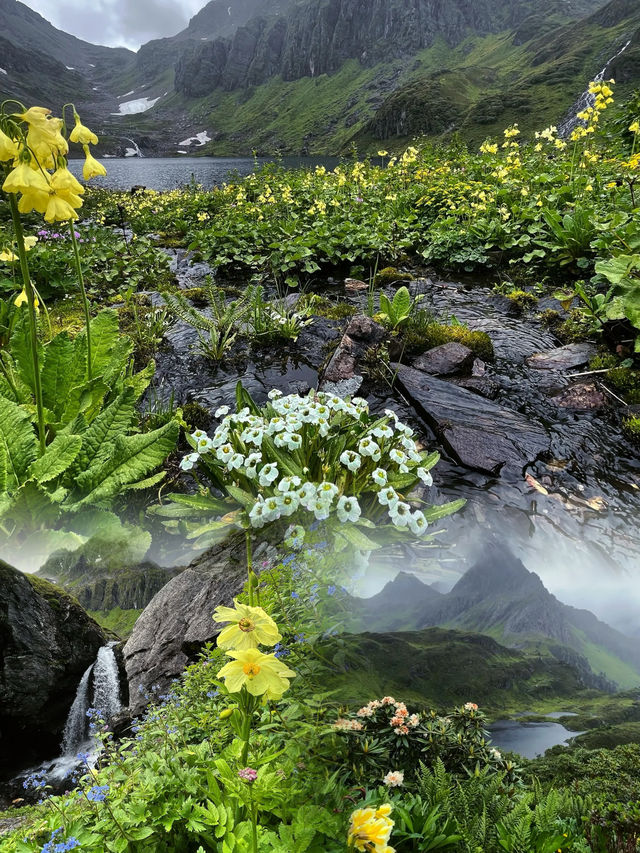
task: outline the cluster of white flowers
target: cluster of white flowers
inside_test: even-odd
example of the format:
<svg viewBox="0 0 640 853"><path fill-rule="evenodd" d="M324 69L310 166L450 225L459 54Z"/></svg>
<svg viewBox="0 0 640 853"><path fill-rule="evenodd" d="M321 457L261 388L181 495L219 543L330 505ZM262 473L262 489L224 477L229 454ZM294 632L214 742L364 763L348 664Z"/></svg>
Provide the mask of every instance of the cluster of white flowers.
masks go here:
<svg viewBox="0 0 640 853"><path fill-rule="evenodd" d="M352 494L344 494L334 482L305 480L289 471L298 469L303 475L310 472L301 461L311 449L317 454L324 444L330 443L332 427L338 422L343 436L345 424L362 432L363 418L369 415L369 407L364 399L355 397L351 400L319 392L311 392L306 398L295 394L284 396L276 389L269 393L269 415L254 415L248 407L230 415L228 406L221 406L214 415L222 419L212 438L199 429L190 436L194 451L181 460L181 469L191 470L201 459L227 471L232 479L244 478L255 482L257 495L249 514L251 526L258 528L303 509L313 514L317 521L326 520L334 510L341 523L358 521L362 513L358 498ZM432 485L431 475L424 466L410 427L402 424L393 410L385 410L385 418L372 421L372 428L357 438L357 449L344 449L339 458L340 467L351 476L335 478L356 492L376 492L379 505L386 507L389 518L396 527L409 529L415 535L424 535L428 525L423 512L411 508L388 482L390 471L414 475L427 485ZM269 438L275 448L291 455L290 470L281 470L285 462L269 460L264 438Z"/></svg>

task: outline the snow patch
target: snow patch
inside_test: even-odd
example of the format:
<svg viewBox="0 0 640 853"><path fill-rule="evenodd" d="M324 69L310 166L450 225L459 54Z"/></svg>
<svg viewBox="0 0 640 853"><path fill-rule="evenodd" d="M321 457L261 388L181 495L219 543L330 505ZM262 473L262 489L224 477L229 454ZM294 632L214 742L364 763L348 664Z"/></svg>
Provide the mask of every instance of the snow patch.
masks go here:
<svg viewBox="0 0 640 853"><path fill-rule="evenodd" d="M184 150L177 150L177 153L183 155L188 154L188 152Z"/></svg>
<svg viewBox="0 0 640 853"><path fill-rule="evenodd" d="M75 68L71 66L65 66L66 69L71 71L74 70L75 70Z"/></svg>
<svg viewBox="0 0 640 853"><path fill-rule="evenodd" d="M89 63L89 66L93 68L97 67L94 65L96 64L91 63Z"/></svg>
<svg viewBox="0 0 640 853"><path fill-rule="evenodd" d="M131 90L131 91L119 96L119 98L125 98L133 94L134 94L135 90Z"/></svg>
<svg viewBox="0 0 640 853"><path fill-rule="evenodd" d="M7 75L7 71L3 68L0 68L0 73Z"/></svg>
<svg viewBox="0 0 640 853"><path fill-rule="evenodd" d="M202 132L197 134L193 137L188 138L178 143L181 146L190 146L195 143L197 143L198 148L204 145L208 142L212 141L207 131Z"/></svg>
<svg viewBox="0 0 640 853"><path fill-rule="evenodd" d="M161 96L154 99L146 98L141 98L128 101L119 104L119 112L111 115L130 115L144 112L150 109L160 100Z"/></svg>
<svg viewBox="0 0 640 853"><path fill-rule="evenodd" d="M138 155L138 151L137 149L129 147L125 149L125 152L124 156L127 157L134 157Z"/></svg>

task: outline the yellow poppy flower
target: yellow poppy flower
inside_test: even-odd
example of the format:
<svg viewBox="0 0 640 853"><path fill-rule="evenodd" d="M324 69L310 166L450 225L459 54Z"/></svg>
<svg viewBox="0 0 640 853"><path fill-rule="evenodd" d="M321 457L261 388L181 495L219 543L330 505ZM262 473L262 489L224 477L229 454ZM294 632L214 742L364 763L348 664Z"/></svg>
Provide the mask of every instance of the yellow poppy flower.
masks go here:
<svg viewBox="0 0 640 853"><path fill-rule="evenodd" d="M217 643L220 648L227 649L243 650L255 648L259 645L274 646L281 638L276 624L262 608L240 604L234 600L234 608L219 606L213 614L213 619L217 622L232 622L218 636Z"/></svg>
<svg viewBox="0 0 640 853"><path fill-rule="evenodd" d="M253 648L243 651L228 651L228 655L235 659L228 663L218 672L218 676L225 679L225 684L229 692L234 693L240 692L244 686L252 696L263 696L268 699L279 699L290 686L289 679L295 677L296 673L291 670L272 654L268 655L264 654L257 649Z"/></svg>
<svg viewBox="0 0 640 853"><path fill-rule="evenodd" d="M71 142L83 144L98 144L98 138L96 134L92 132L89 128L83 125L79 116L75 113L75 125L69 137Z"/></svg>
<svg viewBox="0 0 640 853"><path fill-rule="evenodd" d="M83 147L86 159L83 168L83 176L85 180L89 180L94 177L107 175L105 167L91 155L88 146L86 143Z"/></svg>
<svg viewBox="0 0 640 853"><path fill-rule="evenodd" d="M18 154L18 147L15 141L6 134L0 129L0 161L6 161L14 159Z"/></svg>

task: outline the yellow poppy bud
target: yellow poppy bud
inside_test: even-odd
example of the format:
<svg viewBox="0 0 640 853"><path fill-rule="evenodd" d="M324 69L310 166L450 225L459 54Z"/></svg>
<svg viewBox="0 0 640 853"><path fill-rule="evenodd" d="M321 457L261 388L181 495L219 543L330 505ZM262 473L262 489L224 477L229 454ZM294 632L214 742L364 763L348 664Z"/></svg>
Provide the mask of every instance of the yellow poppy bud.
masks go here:
<svg viewBox="0 0 640 853"><path fill-rule="evenodd" d="M75 126L71 132L70 137L70 142L79 143L83 145L98 143L98 136L88 128L82 124L79 116L75 113Z"/></svg>
<svg viewBox="0 0 640 853"><path fill-rule="evenodd" d="M83 169L83 176L85 180L89 180L94 177L107 175L105 167L91 155L87 144L83 145L86 157Z"/></svg>

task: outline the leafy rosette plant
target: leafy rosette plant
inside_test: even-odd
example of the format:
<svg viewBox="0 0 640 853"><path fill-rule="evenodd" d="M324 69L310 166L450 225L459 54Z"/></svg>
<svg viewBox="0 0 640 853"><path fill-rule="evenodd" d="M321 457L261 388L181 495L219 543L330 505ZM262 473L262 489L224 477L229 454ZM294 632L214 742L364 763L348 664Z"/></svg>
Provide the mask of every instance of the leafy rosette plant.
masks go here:
<svg viewBox="0 0 640 853"><path fill-rule="evenodd" d="M408 535L427 538L429 524L458 510L465 501L457 501L439 506L412 506L423 501L410 495L418 484L432 485L431 469L437 464L440 455L421 450L413 437L413 431L390 409L381 417L371 414L367 402L359 398L347 399L314 390L306 396L270 391L268 403L260 409L239 383L237 390L237 412L229 413L228 407L220 407L215 415L222 420L212 436L198 430L187 438L193 450L182 459L182 470L203 473L214 488L201 487L197 495L170 494L168 504L154 508L156 513L168 519L167 528L184 532L201 548L225 538L235 526L250 532L280 522L338 522L332 528L334 549L339 551L351 546L365 552Z"/></svg>

